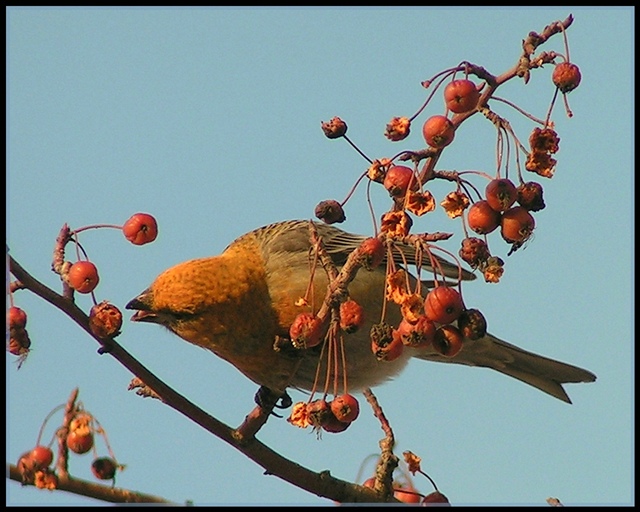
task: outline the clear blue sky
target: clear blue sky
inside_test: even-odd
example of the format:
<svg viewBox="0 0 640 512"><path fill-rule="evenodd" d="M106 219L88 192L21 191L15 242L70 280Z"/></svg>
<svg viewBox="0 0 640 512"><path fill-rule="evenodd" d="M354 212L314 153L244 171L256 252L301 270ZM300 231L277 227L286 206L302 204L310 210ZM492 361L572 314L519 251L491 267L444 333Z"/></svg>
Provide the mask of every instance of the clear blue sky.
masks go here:
<svg viewBox="0 0 640 512"><path fill-rule="evenodd" d="M138 210L156 215L161 233L153 244L135 248L115 230L92 230L80 239L101 272L97 300L108 299L122 308L164 269L185 259L216 254L238 235L272 221L312 217L315 203L328 198L343 199L367 163L343 141L328 141L319 125L337 114L347 121L351 138L373 159L424 146L418 123L408 141L392 144L382 136L390 117L414 114L426 96L419 82L466 59L498 74L515 64L525 35L573 12L575 20L568 32L572 60L580 66L583 83L568 96L575 115L569 120L558 102L554 117L561 140L556 177L544 181L547 207L536 215L537 229L527 248L509 257L503 282L490 286L481 279L465 287L465 299L485 312L491 332L526 349L587 368L599 376L595 384L570 385L571 406L490 370L414 361L398 379L374 390L397 435L397 454L409 449L422 457L423 467L454 504L543 504L550 495L568 504L629 504L634 502L633 262L634 12L632 8L175 8L7 8L7 241L12 255L45 284L59 289L59 279L49 270L55 237L65 221L73 228L95 223L121 223ZM16 303L28 312L33 351L20 371L7 354L7 459L12 462L33 446L43 417L78 385L81 399L107 430L116 456L129 467L118 477L117 485L195 504L325 504L329 503L262 472L261 467L157 401L143 400L125 389L132 376L112 358L96 355L97 344L63 314L24 291L16 295ZM228 424L238 425L252 406L256 386L228 364L154 326L126 322L118 341L173 387ZM353 481L363 460L376 451L383 431L366 411L347 432L321 438L273 418L259 434L260 440L306 467ZM495 172L495 131L478 115L462 126L438 168ZM514 80L498 92L539 117L545 117L553 91L550 66L534 73L528 86ZM93 501L64 493L40 491L7 481L7 505L86 504ZM347 205L346 230L368 234L372 229L362 186ZM460 227L440 212L420 220L426 231L451 230L459 234L446 248L458 251ZM533 124L508 107L496 104L496 110L510 119L521 140L526 141ZM89 479L90 455L71 460L71 473ZM562 37L557 36L541 49L564 52ZM444 111L440 100L435 98L421 118ZM428 480L416 477L415 484L424 494L432 491ZM373 195L379 213L388 207L383 193ZM77 303L88 312L90 296L78 296ZM449 191L441 184L434 185L435 196ZM359 482L373 471L370 463Z"/></svg>

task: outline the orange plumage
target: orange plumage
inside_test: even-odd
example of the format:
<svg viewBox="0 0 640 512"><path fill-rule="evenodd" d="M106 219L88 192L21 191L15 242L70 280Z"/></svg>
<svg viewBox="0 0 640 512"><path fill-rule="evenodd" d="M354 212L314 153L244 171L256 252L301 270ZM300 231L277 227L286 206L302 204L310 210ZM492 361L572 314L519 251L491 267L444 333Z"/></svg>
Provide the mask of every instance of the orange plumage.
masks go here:
<svg viewBox="0 0 640 512"><path fill-rule="evenodd" d="M299 313L319 308L325 295L328 281L325 272L320 268L314 273L312 297L305 308L295 304L304 296L310 281L309 251L310 245L309 221L287 221L266 226L239 237L221 255L184 262L161 273L148 289L127 304L127 308L137 310L131 320L162 324L186 341L210 350L233 365L254 382L282 395L289 386L311 390L320 360L321 346L307 349L273 349L276 337L287 337L292 323ZM524 351L489 334L477 340L465 340L463 350L455 357L447 358L430 349L405 349L401 357L392 361L379 361L372 352L369 334L372 325L381 321L386 268L382 265L371 271L361 269L349 287L349 296L364 308L365 322L355 333L344 335L349 388L354 391L382 383L399 373L412 357L434 361L489 367L518 379L566 402L571 402L561 384L575 382L593 382L596 377L589 371ZM339 267L345 263L347 257L366 237L347 233L333 226L315 222L315 227L334 263ZM387 305L386 322L397 326L401 318L398 307L391 303ZM415 264L415 251L409 246L402 249L409 264ZM457 266L443 261L443 267L450 276L457 276ZM326 363L323 356L321 376L325 375Z"/></svg>

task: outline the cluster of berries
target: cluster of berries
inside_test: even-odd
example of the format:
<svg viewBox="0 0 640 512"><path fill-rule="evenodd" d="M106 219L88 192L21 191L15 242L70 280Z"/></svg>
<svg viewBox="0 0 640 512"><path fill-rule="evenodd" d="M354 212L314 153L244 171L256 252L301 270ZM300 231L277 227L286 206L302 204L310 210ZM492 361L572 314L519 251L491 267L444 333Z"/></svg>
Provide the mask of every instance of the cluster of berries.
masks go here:
<svg viewBox="0 0 640 512"><path fill-rule="evenodd" d="M144 213L135 213L122 226L110 225L93 225L77 229L72 233L64 229L65 236L60 237L58 241L57 253L60 260L53 265L54 270L59 273L64 282L73 290L82 294L91 294L94 302L89 314L89 327L93 334L100 338L107 338L117 336L122 326L122 314L116 306L106 301L96 303L93 293L99 283L98 269L95 264L87 259L77 261L73 263L63 261L64 245L70 241L75 241L77 247L81 247L76 236L82 231L93 228L104 227L116 228L121 230L127 240L135 245L142 245L152 242L156 239L158 232L157 222L152 215ZM7 313L7 321L10 332L9 340L7 344L7 351L14 355L18 356L18 366L22 364L30 351L31 341L25 328L27 319L26 313L19 307L11 306Z"/></svg>
<svg viewBox="0 0 640 512"><path fill-rule="evenodd" d="M92 473L98 480L112 480L114 484L116 473L124 469L123 465L117 463L106 438L104 431L92 414L78 407L70 422L67 429L60 427L56 433L57 436L64 435L64 446L71 452L82 456L93 449L94 457L91 466ZM24 483L33 483L36 487L52 490L58 488L58 478L55 471L52 467L54 456L51 446L53 440L47 445L41 444L40 439L44 426L53 413L63 406L58 406L51 411L43 423L36 445L33 449L25 453L19 458L17 466L21 474ZM95 439L97 433L104 437L110 456L96 456Z"/></svg>
<svg viewBox="0 0 640 512"><path fill-rule="evenodd" d="M525 169L545 178L554 176L556 160L551 156L559 150L559 139L550 120L553 105L559 91L565 96L579 85L581 78L579 68L570 62L564 26L559 21L550 35L562 31L565 36L566 58L557 52L542 53L531 68L550 63L554 65L552 76L555 92L546 120L541 121L524 114L543 125L534 129L529 138L530 152L522 145L508 123L488 107L500 82L483 68L466 62L438 74L421 85L434 89L425 102L412 117L393 117L386 127L384 136L395 143L410 136L412 122L425 108L439 87L443 85L444 114L431 115L422 125L422 135L428 147L417 151L402 151L392 158L369 159L347 136L347 124L339 116L320 124L325 136L330 139L343 138L370 162L370 166L356 182L354 189L364 177L385 187L392 201L391 208L382 215L379 231L374 220L375 235L359 247L362 266L370 268L380 263L387 251L402 250L393 241L416 243L433 264L438 260L431 252L436 248L425 240L448 239L452 234L439 238L428 238L430 234L410 235L414 216L419 217L436 209L436 199L425 186L430 181L440 179L455 183L457 188L445 196L440 204L450 218L461 217L464 234L458 256L473 269L482 272L486 282L498 283L504 271L504 261L489 251L487 236L499 228L503 240L510 245L508 256L530 240L535 228L533 213L545 208L541 183L523 180L519 159L516 155L518 185L507 176L501 176L503 147L512 139L518 150L527 154ZM445 357L453 357L463 348L463 339L478 339L486 334L486 320L479 310L465 308L460 286L451 286L434 264L435 287L424 297L420 292L419 279L415 290L409 291L405 270L388 265L385 299L398 303L404 320L395 328L383 322L374 326L371 332L372 351L379 360L390 361L400 356L405 347L422 348L430 346ZM497 170L494 176L480 171L437 171L435 167L444 149L453 143L457 130L465 120L478 112L493 123L498 133ZM301 348L319 345L327 328L313 313L303 313L294 321L290 333L294 345ZM346 221L344 205L352 195L353 189L344 201L326 200L319 203L315 210L316 217L328 224ZM349 299L340 308L341 328L346 333L353 332L361 321L362 308ZM482 196L466 175L479 176L489 181ZM543 39L532 41L533 51ZM397 160L413 162L414 166L404 165ZM455 78L457 72L465 72L464 78ZM471 74L479 78L479 84L470 79ZM524 45L526 59L532 57ZM470 236L467 228L479 236ZM555 63L560 56L565 62ZM473 201L471 191L478 195ZM572 116L567 104L567 115Z"/></svg>

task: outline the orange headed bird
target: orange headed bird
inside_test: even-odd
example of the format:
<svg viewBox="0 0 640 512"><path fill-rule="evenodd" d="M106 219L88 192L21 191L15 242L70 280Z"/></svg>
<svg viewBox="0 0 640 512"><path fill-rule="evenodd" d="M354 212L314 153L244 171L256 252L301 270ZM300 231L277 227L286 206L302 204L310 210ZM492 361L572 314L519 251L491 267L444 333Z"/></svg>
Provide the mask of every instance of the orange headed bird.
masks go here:
<svg viewBox="0 0 640 512"><path fill-rule="evenodd" d="M188 342L210 350L233 365L251 380L277 394L284 396L288 387L312 390L320 362L320 375L325 376L326 364L321 345L312 348L283 350L273 349L276 338L289 338L289 329L297 315L313 306L317 309L324 299L329 281L321 267L314 272L312 295L306 307L299 305L299 298L306 296L310 280L310 240L309 221L286 221L265 226L241 236L229 245L220 255L183 262L161 273L147 289L127 304L127 309L137 310L131 320L160 324ZM567 403L572 403L562 384L596 381L596 376L587 370L526 351L487 333L478 339L464 339L462 350L453 357L446 357L432 348L405 348L400 356L391 361L379 360L371 349L370 331L372 326L381 321L385 290L386 268L383 264L371 270L361 268L348 288L349 297L361 305L364 311L364 323L356 332L343 335L349 389L355 391L380 384L400 373L412 357L434 361L490 368L520 380ZM367 237L351 234L330 225L315 222L315 227L328 254L339 269L347 258ZM389 301L386 305L385 322L396 327L402 319L399 306ZM400 245L404 259L398 257L398 264L416 265L416 247ZM441 260L442 267L450 277L458 277L458 266ZM473 279L473 274L463 270L463 279ZM342 367L337 378L342 382Z"/></svg>

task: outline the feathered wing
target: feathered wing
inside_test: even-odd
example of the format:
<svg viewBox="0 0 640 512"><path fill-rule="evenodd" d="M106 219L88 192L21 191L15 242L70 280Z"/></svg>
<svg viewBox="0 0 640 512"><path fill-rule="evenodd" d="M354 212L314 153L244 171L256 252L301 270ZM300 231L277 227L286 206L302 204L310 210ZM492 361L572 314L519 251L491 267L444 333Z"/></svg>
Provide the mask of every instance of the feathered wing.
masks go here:
<svg viewBox="0 0 640 512"><path fill-rule="evenodd" d="M499 339L492 335L488 334L479 340L466 340L462 350L456 357L449 358L433 353L416 354L416 357L432 361L460 364L490 368L515 378L565 402L572 402L561 384L570 383L593 382L597 377L587 370L532 353Z"/></svg>
<svg viewBox="0 0 640 512"><path fill-rule="evenodd" d="M306 254L310 246L309 220L294 220L271 224L258 229L246 235L256 236L266 242L265 252L297 252L302 251ZM352 251L358 247L368 237L349 233L332 225L328 225L324 223L314 222L315 227L323 243L326 250L336 265L343 265ZM392 256L397 265L405 267L405 263L416 266L417 255L415 246L398 242ZM449 262L438 255L434 255L446 277L457 279L459 274L459 268L457 264ZM460 274L463 280L474 280L476 276L467 270L461 269ZM421 266L423 270L428 272L432 271L428 256L424 255Z"/></svg>

